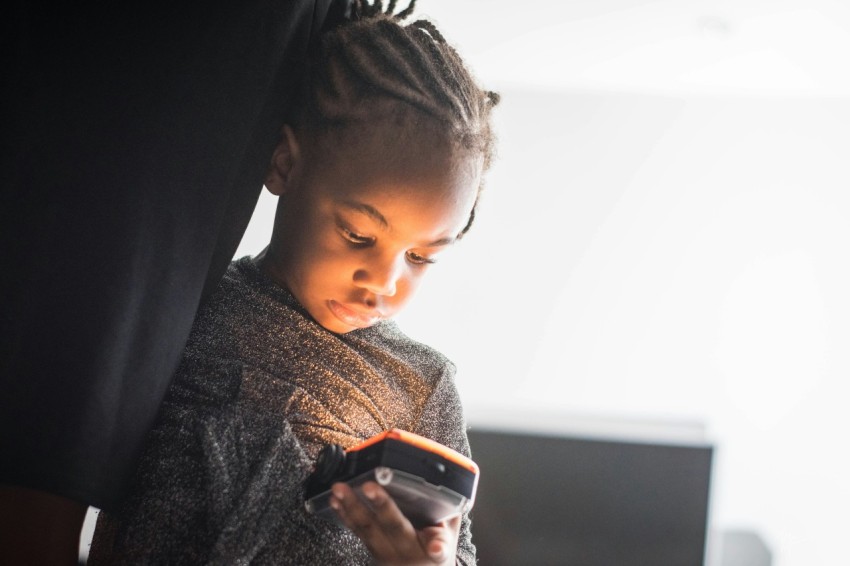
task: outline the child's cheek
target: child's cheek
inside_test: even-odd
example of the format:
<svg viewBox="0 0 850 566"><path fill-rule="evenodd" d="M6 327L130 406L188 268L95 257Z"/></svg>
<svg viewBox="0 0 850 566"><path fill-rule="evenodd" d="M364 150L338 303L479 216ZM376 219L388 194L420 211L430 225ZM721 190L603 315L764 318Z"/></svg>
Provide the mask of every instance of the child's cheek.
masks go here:
<svg viewBox="0 0 850 566"><path fill-rule="evenodd" d="M313 260L320 268L324 277L330 278L349 277L357 270L362 251L354 249L337 234L333 233L331 237L325 238L316 247Z"/></svg>

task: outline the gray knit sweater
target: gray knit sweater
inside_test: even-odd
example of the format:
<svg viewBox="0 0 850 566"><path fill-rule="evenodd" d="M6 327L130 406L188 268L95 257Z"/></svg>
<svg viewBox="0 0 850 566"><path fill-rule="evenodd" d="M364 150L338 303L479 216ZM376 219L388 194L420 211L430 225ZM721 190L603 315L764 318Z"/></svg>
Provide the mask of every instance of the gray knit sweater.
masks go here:
<svg viewBox="0 0 850 566"><path fill-rule="evenodd" d="M469 454L461 407L453 379L454 365L438 352L405 336L391 320L342 335L332 333L315 323L290 293L266 277L248 257L233 262L218 289L198 315L181 364L148 442L128 497L115 513L100 515L88 564L268 564L325 565L368 564L372 561L362 542L346 528L305 513L302 486L321 447L332 442L348 447L391 427L408 430ZM458 549L458 562L468 565L475 564L468 517L464 517Z"/></svg>

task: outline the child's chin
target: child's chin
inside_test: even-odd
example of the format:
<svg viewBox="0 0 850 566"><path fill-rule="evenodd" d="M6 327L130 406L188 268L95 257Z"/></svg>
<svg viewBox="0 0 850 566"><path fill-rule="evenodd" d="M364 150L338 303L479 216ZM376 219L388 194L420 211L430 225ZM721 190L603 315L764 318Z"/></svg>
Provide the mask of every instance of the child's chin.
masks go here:
<svg viewBox="0 0 850 566"><path fill-rule="evenodd" d="M362 326L353 326L337 319L336 317L331 316L321 320L314 318L318 324L327 330L336 334L346 334L355 330L368 327L372 325Z"/></svg>
<svg viewBox="0 0 850 566"><path fill-rule="evenodd" d="M371 324L359 326L354 327L352 326L339 325L334 328L324 327L335 333L340 334L346 334L356 330L360 330L374 326L377 322Z"/></svg>

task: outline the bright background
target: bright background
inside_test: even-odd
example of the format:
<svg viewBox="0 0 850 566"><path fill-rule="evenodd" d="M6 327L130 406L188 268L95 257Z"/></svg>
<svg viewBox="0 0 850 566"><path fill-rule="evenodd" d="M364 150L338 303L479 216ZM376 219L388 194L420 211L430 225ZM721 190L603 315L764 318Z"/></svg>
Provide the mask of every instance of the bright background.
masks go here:
<svg viewBox="0 0 850 566"><path fill-rule="evenodd" d="M714 529L750 529L759 533L771 549L774 566L849 565L850 487L848 376L850 368L850 225L850 9L838 1L783 1L487 0L420 0L419 14L430 16L471 64L482 83L504 95L497 114L500 157L490 174L475 228L438 266L400 322L410 334L445 351L459 366L458 382L472 425L487 415L538 415L540 427L577 418L695 425L716 448L711 521ZM258 253L269 239L275 201L264 193L238 255Z"/></svg>

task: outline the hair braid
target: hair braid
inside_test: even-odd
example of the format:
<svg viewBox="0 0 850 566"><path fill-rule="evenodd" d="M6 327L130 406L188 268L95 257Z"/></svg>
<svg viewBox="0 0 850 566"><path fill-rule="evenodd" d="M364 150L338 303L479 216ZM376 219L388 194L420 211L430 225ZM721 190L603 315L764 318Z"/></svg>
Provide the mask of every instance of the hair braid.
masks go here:
<svg viewBox="0 0 850 566"><path fill-rule="evenodd" d="M456 51L450 46L448 44L443 36L432 22L423 19L412 22L411 26L427 31L435 41L446 46L450 51L456 54Z"/></svg>
<svg viewBox="0 0 850 566"><path fill-rule="evenodd" d="M406 19L412 12L416 4L416 0L410 0L407 8L397 14L393 14L397 4L397 0L389 0L386 10L384 9L382 0L375 0L370 4L361 0L354 0L353 5L355 19L368 18L372 18L379 15L389 16L400 21Z"/></svg>
<svg viewBox="0 0 850 566"><path fill-rule="evenodd" d="M500 100L497 94L480 88L460 56L431 21L421 19L408 23L402 23L413 11L415 0L411 1L405 9L394 15L398 0L389 0L385 8L382 0L370 2L355 0L351 7L352 21L338 25L323 34L307 64L306 79L290 121L297 127L316 133L329 144L347 132L365 136L388 120L409 130L404 134L412 139L428 128L454 147L483 158L485 169L489 164L493 153L494 137L490 120L491 109ZM354 143L366 143L364 138Z"/></svg>
<svg viewBox="0 0 850 566"><path fill-rule="evenodd" d="M410 25L421 32L413 35L413 40L432 62L431 68L433 77L439 88L434 91L434 95L443 99L446 111L454 113L455 117L465 122L469 117L469 103L468 96L470 87L477 88L471 80L465 80L467 73L455 51L447 43L439 43L438 38L442 39L441 35L434 36L423 23L434 26L425 20L420 20Z"/></svg>
<svg viewBox="0 0 850 566"><path fill-rule="evenodd" d="M374 34L363 37L361 42L351 45L339 55L348 63L354 77L368 86L363 94L368 98L372 91L376 90L383 95L403 101L425 112L439 117L442 111L440 106L427 91L427 77L415 72L404 53L399 50L394 42L384 34ZM391 75L386 73L387 68L392 68L395 72ZM390 21L381 22L393 26Z"/></svg>
<svg viewBox="0 0 850 566"><path fill-rule="evenodd" d="M394 16L400 21L403 21L412 14L417 0L411 0L406 8ZM390 10L387 11L390 12Z"/></svg>

